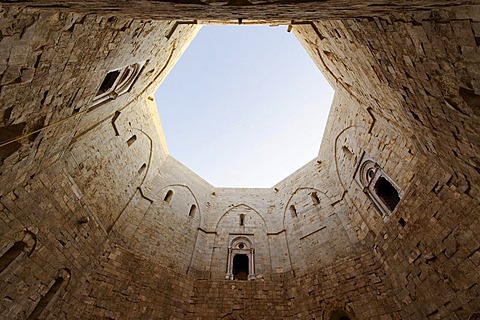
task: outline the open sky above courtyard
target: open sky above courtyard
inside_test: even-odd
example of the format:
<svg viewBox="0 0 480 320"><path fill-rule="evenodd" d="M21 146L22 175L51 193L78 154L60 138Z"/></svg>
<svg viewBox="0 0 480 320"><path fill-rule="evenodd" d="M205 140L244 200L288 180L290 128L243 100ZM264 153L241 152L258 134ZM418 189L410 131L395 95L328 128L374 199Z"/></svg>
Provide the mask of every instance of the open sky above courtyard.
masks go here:
<svg viewBox="0 0 480 320"><path fill-rule="evenodd" d="M293 34L286 31L286 27L250 26L204 26L182 56L155 95L169 151L171 155L216 187L271 187L317 156L333 96L333 90Z"/></svg>

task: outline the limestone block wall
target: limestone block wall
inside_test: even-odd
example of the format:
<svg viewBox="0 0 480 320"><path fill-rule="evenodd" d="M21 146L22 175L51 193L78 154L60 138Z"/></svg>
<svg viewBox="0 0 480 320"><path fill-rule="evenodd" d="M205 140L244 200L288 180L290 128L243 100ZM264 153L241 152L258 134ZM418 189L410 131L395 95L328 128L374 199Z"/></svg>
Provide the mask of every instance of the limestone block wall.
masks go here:
<svg viewBox="0 0 480 320"><path fill-rule="evenodd" d="M193 279L183 274L177 273L147 257L140 255L133 251L110 242L109 249L100 258L100 264L88 276L85 282L80 284L75 294L79 302L63 307L69 311L66 319L186 319L190 313L191 303L191 297L193 290Z"/></svg>
<svg viewBox="0 0 480 320"><path fill-rule="evenodd" d="M175 28L176 36L169 35L174 22L147 22L115 17L69 13L47 12L1 6L1 12L0 115L0 139L2 143L23 135L29 136L0 148L0 202L1 218L0 229L1 283L2 291L0 317L10 319L25 319L31 317L70 318L83 305L75 290L83 286L89 272L98 268L98 257L102 254L108 232L145 179L150 176L151 161L161 162L166 156L164 144L157 134L161 131L158 120L150 119L157 112L148 107L146 90L159 84L198 28L185 25ZM126 66L141 61L145 67L130 90L116 99L93 107L91 103L108 71ZM152 48L151 41L156 40L159 45ZM141 170L143 162L150 166ZM151 150L157 151L153 157Z"/></svg>
<svg viewBox="0 0 480 320"><path fill-rule="evenodd" d="M345 199L350 205L353 219L359 223L359 236L367 236L368 243L372 243L392 286L392 299L396 306L389 316L401 318L452 318L467 319L478 310L478 260L477 226L474 222L478 208L477 137L469 127L478 121L475 102L476 67L473 63L478 56L475 39L476 11L467 13L460 11L435 11L425 15L393 15L385 19L322 22L314 25L318 28L302 27L313 36L305 41L319 65L343 91L347 91L370 117L364 125L346 126L339 136L331 135L325 138L334 141L339 177L347 192ZM382 219L372 203L354 180L355 171L363 151L375 160L405 192L397 208L387 219ZM447 17L457 17L456 21L449 21ZM373 232L374 238L368 236L369 231ZM344 121L346 116L335 121Z"/></svg>
<svg viewBox="0 0 480 320"><path fill-rule="evenodd" d="M72 0L61 1L57 0L34 0L28 1L17 0L16 4L27 8L52 9L58 11L92 12L106 14L117 14L126 15L140 19L182 19L191 21L197 19L234 23L245 23L249 20L265 21L280 20L286 22L294 20L300 23L307 21L313 21L327 19L341 19L387 15L393 12L426 11L431 9L458 6L465 12L471 9L472 1L460 0L453 3L448 0L403 0L394 4L384 0L371 0L360 3L343 0L327 0L319 2L294 2L282 0L274 0L266 2L251 0L243 2L233 2L221 0L191 1L186 0L165 2L149 0L139 0L124 2L120 2L112 0L80 2ZM4 4L10 2L4 0Z"/></svg>
<svg viewBox="0 0 480 320"><path fill-rule="evenodd" d="M195 282L194 294L192 297L192 302L193 308L191 314L187 319L275 319L288 319L288 306L285 302L286 294L286 287L280 282L258 281L243 282L223 281L210 281L200 280Z"/></svg>
<svg viewBox="0 0 480 320"><path fill-rule="evenodd" d="M330 264L303 275L290 280L286 286L286 299L288 306L288 311L286 319L336 319L334 315L343 310L353 319L398 319L390 314L397 309L392 298L392 288L382 267L371 251L363 253L337 259Z"/></svg>
<svg viewBox="0 0 480 320"><path fill-rule="evenodd" d="M158 169L159 173L143 191L137 191L134 199L125 210L125 214L120 218L112 236L112 239L148 258L183 274L199 270L200 260L205 258L198 255L203 245L202 239L197 239L202 227L202 222L209 213L208 200L211 195L213 188L202 179L169 156Z"/></svg>
<svg viewBox="0 0 480 320"><path fill-rule="evenodd" d="M25 319L36 310L43 310L42 317L61 318L73 311L63 307L66 302L77 299L73 292L85 281L85 271L95 267L97 258L101 254L107 235L95 219L86 224L82 224L78 221L91 216L90 210L78 193L78 187L65 167L57 166L36 174L25 184L2 196L0 200L0 256L2 256L2 270L0 274L1 301L0 306L0 319ZM42 299L54 285L56 280L65 268L67 275L56 292L47 299ZM26 246L17 251L18 255L6 263L8 252L21 240ZM43 309L37 307L43 305Z"/></svg>
<svg viewBox="0 0 480 320"><path fill-rule="evenodd" d="M176 37L166 38L175 23L169 22L148 23L126 19L69 13L45 12L30 10L21 10L14 6L2 7L2 51L1 110L1 141L5 142L13 138L27 134L35 133L1 148L2 173L0 186L2 194L13 189L16 183L20 184L34 173L42 170L59 159L76 134L77 136L137 98L138 94L144 92L151 83L151 91L158 85L181 52L182 44L188 43L196 29L183 24L176 29ZM118 105L109 103L89 112L91 103L108 71L148 60L152 61L144 70L130 92L119 97ZM159 46L152 49L144 37L159 40ZM98 60L102 63L91 63Z"/></svg>
<svg viewBox="0 0 480 320"><path fill-rule="evenodd" d="M279 191L283 193L280 197L281 210L277 214L282 221L285 232L291 266L295 274L303 274L330 264L335 260L352 252L359 241L343 203L340 201L342 193L333 194L341 188L327 188L332 182L323 169L333 162L332 159L325 159L321 165L315 160L293 174L283 181L283 190Z"/></svg>
<svg viewBox="0 0 480 320"><path fill-rule="evenodd" d="M365 106L376 120L382 118L403 131L410 131L416 146L421 152L447 162L465 175L463 184L468 184L467 180L478 181L479 153L478 140L474 128L478 126L479 117L477 100L479 91L477 80L478 62L477 27L479 19L477 7L467 12L460 8L411 14L403 13L369 19L326 21L309 26L295 27L302 42L319 67L333 84L337 84ZM475 194L476 187L472 187L471 197Z"/></svg>
<svg viewBox="0 0 480 320"><path fill-rule="evenodd" d="M478 312L479 304L478 286L479 280L479 265L478 258L480 245L478 241L478 204L453 183L454 179L450 168L433 166L429 160L421 164L413 181L413 185L395 216L387 223L376 241L375 250L394 286L403 291L397 293L402 318L451 318L468 319L474 312ZM402 224L400 219L407 222Z"/></svg>
<svg viewBox="0 0 480 320"><path fill-rule="evenodd" d="M127 14L136 3L139 9L130 17L81 13L113 9L64 1L61 13L53 0L51 10L30 9L48 2L36 1L0 7L0 141L32 133L16 142L0 147L0 289L0 317L5 318L147 318L308 318L329 319L339 308L360 319L466 319L479 310L479 179L478 49L479 27L478 6L447 7L418 11L447 4L416 1L401 5L408 13L386 13L388 6L368 6L353 19L291 22L295 33L338 91L318 157L270 189L216 189L169 156L150 93L158 86L198 29L194 22L133 20L132 16L181 15L189 5L127 2L117 5ZM400 203L384 217L356 179L361 161L368 155L400 189ZM242 283L225 281L228 247L235 235L249 235L255 244L256 272L264 278ZM141 62L142 69L130 91L102 104L91 104L108 71ZM334 15L328 5L348 3L330 1L301 4L295 14L276 4L254 6L251 13L266 17L300 16L311 5L313 16ZM217 4L202 12L206 18L229 19L234 6ZM239 214L245 215L244 227L239 225Z"/></svg>

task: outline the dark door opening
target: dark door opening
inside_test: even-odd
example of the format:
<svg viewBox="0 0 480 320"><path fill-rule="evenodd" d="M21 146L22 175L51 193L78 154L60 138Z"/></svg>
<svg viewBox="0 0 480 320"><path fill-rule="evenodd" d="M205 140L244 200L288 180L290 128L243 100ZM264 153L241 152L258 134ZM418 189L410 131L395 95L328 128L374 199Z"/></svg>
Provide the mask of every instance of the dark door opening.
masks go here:
<svg viewBox="0 0 480 320"><path fill-rule="evenodd" d="M248 270L249 260L247 255L245 254L236 254L233 259L233 270L234 280L248 280Z"/></svg>

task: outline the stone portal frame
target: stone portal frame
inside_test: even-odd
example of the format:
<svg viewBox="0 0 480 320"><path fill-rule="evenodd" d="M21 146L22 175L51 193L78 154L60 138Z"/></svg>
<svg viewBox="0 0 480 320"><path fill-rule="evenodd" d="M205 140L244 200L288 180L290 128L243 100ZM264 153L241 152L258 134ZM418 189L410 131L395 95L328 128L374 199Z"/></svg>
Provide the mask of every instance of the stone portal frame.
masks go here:
<svg viewBox="0 0 480 320"><path fill-rule="evenodd" d="M355 175L355 181L360 185L363 190L372 201L380 212L383 219L386 219L394 210L403 196L403 192L400 188L383 170L376 162L364 154ZM379 185L386 184L394 192L396 192L398 198L393 204L385 201L385 197L382 196L379 191Z"/></svg>
<svg viewBox="0 0 480 320"><path fill-rule="evenodd" d="M240 235L242 236L237 236L231 240L228 249L227 265L226 280L234 280L233 267L233 261L234 257L238 254L246 254L249 260L248 271L248 280L255 280L256 277L255 272L255 268L254 251L253 241L249 237L245 235Z"/></svg>
<svg viewBox="0 0 480 320"><path fill-rule="evenodd" d="M94 106L107 101L116 99L118 96L123 94L129 91L140 74L146 62L135 63L125 67L111 70L107 73L97 93L92 102L92 106Z"/></svg>

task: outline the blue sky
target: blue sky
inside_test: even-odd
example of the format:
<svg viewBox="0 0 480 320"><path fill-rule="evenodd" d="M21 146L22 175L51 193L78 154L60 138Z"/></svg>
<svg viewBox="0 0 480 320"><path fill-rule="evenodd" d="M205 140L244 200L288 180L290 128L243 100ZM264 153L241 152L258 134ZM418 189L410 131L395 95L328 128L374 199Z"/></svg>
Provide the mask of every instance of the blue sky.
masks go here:
<svg viewBox="0 0 480 320"><path fill-rule="evenodd" d="M250 26L204 26L182 56L155 94L157 104L170 154L213 185L219 187L271 187L317 156L333 95L333 90L293 34L286 32L286 27Z"/></svg>

